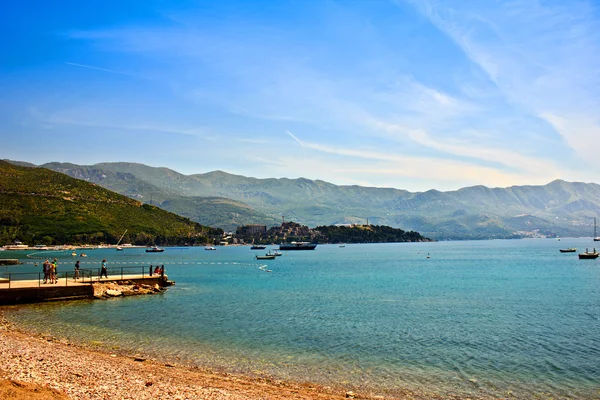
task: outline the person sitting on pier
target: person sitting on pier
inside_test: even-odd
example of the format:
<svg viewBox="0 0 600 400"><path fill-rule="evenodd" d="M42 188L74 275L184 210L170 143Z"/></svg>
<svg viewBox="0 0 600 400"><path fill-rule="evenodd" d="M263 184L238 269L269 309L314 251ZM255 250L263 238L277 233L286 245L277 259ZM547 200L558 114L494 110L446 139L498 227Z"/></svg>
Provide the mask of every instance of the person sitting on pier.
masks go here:
<svg viewBox="0 0 600 400"><path fill-rule="evenodd" d="M159 265L157 265L154 270L154 274L158 274L160 273L160 269Z"/></svg>
<svg viewBox="0 0 600 400"><path fill-rule="evenodd" d="M102 261L101 268L100 277L101 279L103 275L106 278L108 278L107 273L106 261L104 258Z"/></svg>

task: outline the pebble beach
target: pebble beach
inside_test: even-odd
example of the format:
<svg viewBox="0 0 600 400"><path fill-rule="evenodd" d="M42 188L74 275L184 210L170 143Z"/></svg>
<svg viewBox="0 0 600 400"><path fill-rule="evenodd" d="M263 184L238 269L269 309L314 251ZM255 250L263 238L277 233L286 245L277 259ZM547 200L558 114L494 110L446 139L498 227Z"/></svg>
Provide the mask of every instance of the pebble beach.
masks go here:
<svg viewBox="0 0 600 400"><path fill-rule="evenodd" d="M241 376L201 369L163 363L159 361L145 359L141 356L128 356L106 353L77 345L52 337L28 333L19 329L0 315L0 356L3 361L0 367L0 397L15 399L212 399L244 400L249 399L341 399L347 398L380 399L385 396L362 395L349 391L305 383L296 383ZM408 392L405 399L424 398Z"/></svg>

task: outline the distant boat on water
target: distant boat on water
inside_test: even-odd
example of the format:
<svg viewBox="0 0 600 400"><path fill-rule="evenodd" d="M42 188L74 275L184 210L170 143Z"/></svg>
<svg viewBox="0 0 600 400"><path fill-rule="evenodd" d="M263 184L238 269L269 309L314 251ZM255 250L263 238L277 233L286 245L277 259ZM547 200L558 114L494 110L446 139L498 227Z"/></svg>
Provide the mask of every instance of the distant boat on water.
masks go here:
<svg viewBox="0 0 600 400"><path fill-rule="evenodd" d="M119 246L123 238L127 231L127 229L126 229L119 239L116 245L116 250L119 251L123 251L123 248L120 246Z"/></svg>
<svg viewBox="0 0 600 400"><path fill-rule="evenodd" d="M273 254L266 254L263 256L257 255L254 257L258 260L270 260L275 259L276 256Z"/></svg>
<svg viewBox="0 0 600 400"><path fill-rule="evenodd" d="M217 249L213 246L208 246L204 248L205 250L210 251L216 251Z"/></svg>
<svg viewBox="0 0 600 400"><path fill-rule="evenodd" d="M262 250L266 249L266 245L252 245L251 248L251 250Z"/></svg>
<svg viewBox="0 0 600 400"><path fill-rule="evenodd" d="M588 251L587 247L586 250L586 251L582 253L579 254L579 259L594 259L599 257L600 255L596 250L595 247L592 252Z"/></svg>
<svg viewBox="0 0 600 400"><path fill-rule="evenodd" d="M575 248L570 248L566 249L560 249L559 251L562 253L568 253L575 252L578 250Z"/></svg>
<svg viewBox="0 0 600 400"><path fill-rule="evenodd" d="M156 246L152 246L151 248L148 248L144 251L149 252L164 252L164 249L160 248Z"/></svg>
<svg viewBox="0 0 600 400"><path fill-rule="evenodd" d="M314 250L318 244L306 242L292 242L290 243L284 243L280 244L279 249L280 250Z"/></svg>

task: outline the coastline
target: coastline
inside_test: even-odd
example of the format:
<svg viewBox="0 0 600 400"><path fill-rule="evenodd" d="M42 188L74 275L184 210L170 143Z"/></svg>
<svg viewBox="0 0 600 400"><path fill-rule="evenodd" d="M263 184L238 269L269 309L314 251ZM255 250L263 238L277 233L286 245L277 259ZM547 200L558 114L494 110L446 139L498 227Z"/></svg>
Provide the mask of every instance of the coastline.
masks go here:
<svg viewBox="0 0 600 400"><path fill-rule="evenodd" d="M45 391L49 393L44 399L62 398L91 400L112 398L127 399L227 399L231 400L268 399L317 399L330 400L350 398L371 399L381 399L389 397L356 393L339 388L324 387L306 382L288 382L266 378L257 378L214 371L209 369L170 364L156 360L146 359L142 356L131 356L109 353L52 337L26 332L6 319L0 309L0 355L4 363L0 367L0 388L11 386L26 392L22 397L10 397L14 399L25 399L35 392ZM400 399L425 399L430 397L407 391Z"/></svg>

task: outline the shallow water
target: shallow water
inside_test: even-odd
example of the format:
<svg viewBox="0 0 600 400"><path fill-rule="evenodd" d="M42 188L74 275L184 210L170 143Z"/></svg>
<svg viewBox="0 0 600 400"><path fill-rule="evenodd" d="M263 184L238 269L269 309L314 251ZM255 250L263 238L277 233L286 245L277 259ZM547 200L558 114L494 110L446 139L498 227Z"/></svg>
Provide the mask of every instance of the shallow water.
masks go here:
<svg viewBox="0 0 600 400"><path fill-rule="evenodd" d="M143 249L89 251L82 267L97 266L102 258L109 260L109 266L164 264L169 278L178 283L162 295L95 301L80 301L30 305L10 309L10 317L29 329L128 352L138 352L165 359L257 375L343 386L391 395L403 388L466 395L529 398L599 398L600 390L600 260L578 260L576 253L559 253L558 248L594 246L590 239L563 239L345 245L319 245L315 251L288 252L274 260L257 262L249 247L222 247L217 251L206 251L202 248L167 248L164 253L145 253ZM65 253L59 255L59 268L71 269L75 258ZM36 268L31 264L9 270Z"/></svg>

